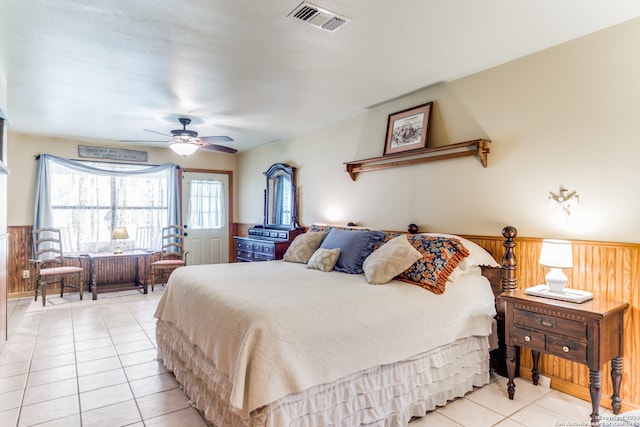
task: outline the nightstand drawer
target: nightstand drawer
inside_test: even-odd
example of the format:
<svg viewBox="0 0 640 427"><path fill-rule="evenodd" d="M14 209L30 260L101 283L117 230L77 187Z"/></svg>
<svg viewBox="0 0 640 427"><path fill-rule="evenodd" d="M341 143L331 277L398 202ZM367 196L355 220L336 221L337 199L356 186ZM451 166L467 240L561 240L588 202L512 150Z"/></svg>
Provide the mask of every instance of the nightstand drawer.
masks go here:
<svg viewBox="0 0 640 427"><path fill-rule="evenodd" d="M546 340L545 339L545 334L517 327L515 327L513 333L513 341L514 345L516 345L528 348L539 351L545 351Z"/></svg>
<svg viewBox="0 0 640 427"><path fill-rule="evenodd" d="M514 309L514 325L523 326L529 328L545 333L560 333L567 336L581 340L586 339L587 333L587 327L586 323L578 320L573 320L554 316L543 313L529 311L518 309Z"/></svg>
<svg viewBox="0 0 640 427"><path fill-rule="evenodd" d="M577 341L566 337L551 335L547 335L547 351L548 353L580 363L587 364L587 345L585 341Z"/></svg>

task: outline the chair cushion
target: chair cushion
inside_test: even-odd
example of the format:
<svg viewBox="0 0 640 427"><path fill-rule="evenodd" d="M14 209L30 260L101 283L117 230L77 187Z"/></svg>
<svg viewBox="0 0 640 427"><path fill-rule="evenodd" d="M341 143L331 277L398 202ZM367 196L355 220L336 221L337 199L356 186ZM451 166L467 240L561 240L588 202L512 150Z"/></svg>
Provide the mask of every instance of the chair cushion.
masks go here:
<svg viewBox="0 0 640 427"><path fill-rule="evenodd" d="M84 269L79 267L69 266L64 266L60 267L45 268L40 270L40 276L62 275L65 274L78 273L84 271Z"/></svg>
<svg viewBox="0 0 640 427"><path fill-rule="evenodd" d="M160 267L165 266L178 266L185 265L185 261L176 259L174 260L161 260L151 263L151 266L156 266Z"/></svg>

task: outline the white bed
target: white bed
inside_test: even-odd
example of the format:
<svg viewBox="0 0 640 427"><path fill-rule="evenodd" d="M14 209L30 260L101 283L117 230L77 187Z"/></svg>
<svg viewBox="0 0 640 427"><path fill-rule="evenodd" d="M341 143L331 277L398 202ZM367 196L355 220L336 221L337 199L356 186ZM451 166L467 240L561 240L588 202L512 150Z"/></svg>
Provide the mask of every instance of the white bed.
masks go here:
<svg viewBox="0 0 640 427"><path fill-rule="evenodd" d="M377 286L368 283L364 275L309 269L304 264L280 261L193 266L179 268L172 274L156 311L158 356L175 375L194 405L216 426L349 426L364 425L405 426L413 416L419 416L489 381L489 342L495 310L494 294L488 280L480 274L466 274L447 284L445 293L439 294L396 280Z"/></svg>

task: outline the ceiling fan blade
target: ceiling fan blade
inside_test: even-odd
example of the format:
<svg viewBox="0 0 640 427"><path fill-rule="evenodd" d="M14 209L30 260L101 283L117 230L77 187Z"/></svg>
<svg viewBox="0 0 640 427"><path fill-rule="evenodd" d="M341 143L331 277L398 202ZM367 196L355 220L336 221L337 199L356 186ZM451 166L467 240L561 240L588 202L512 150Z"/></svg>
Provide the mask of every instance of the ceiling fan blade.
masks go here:
<svg viewBox="0 0 640 427"><path fill-rule="evenodd" d="M210 143L204 142L201 141L201 148L209 150L218 151L232 154L237 152L238 150L228 147Z"/></svg>
<svg viewBox="0 0 640 427"><path fill-rule="evenodd" d="M145 131L154 133L165 136L170 139L173 137L170 135L169 135L159 132L152 130L146 129L142 129Z"/></svg>
<svg viewBox="0 0 640 427"><path fill-rule="evenodd" d="M227 136L207 136L203 137L199 137L198 139L203 142L209 143L220 142L231 142L235 141L231 138Z"/></svg>
<svg viewBox="0 0 640 427"><path fill-rule="evenodd" d="M234 141L230 136L208 136L197 138L197 132L186 129L186 126L192 121L187 118L179 118L179 122L183 125L183 130L172 130L170 135L150 129L142 129L145 131L161 135L167 138L167 140L161 141L139 140L123 140L120 142L166 142L171 143L176 138L186 138L191 141L196 141L200 148L227 153L237 153L238 150L228 147L215 144L212 142L218 142L225 143Z"/></svg>

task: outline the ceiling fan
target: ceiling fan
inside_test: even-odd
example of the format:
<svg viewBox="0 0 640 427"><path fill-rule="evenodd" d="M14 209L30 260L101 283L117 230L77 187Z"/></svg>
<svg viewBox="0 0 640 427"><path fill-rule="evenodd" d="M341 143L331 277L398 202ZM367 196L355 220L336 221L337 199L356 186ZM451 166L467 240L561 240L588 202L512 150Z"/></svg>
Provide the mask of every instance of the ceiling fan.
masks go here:
<svg viewBox="0 0 640 427"><path fill-rule="evenodd" d="M227 136L208 136L198 137L198 132L185 128L191 123L191 119L183 117L177 118L183 128L170 131L171 135L166 134L152 130L144 129L145 131L155 133L171 139L167 141L170 148L175 152L183 156L187 156L195 152L198 148L229 153L237 153L236 149L216 144L213 142L231 142L234 140ZM130 140L122 142L140 142Z"/></svg>

